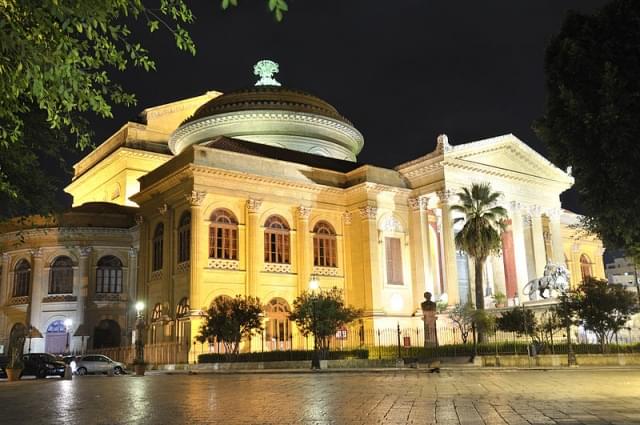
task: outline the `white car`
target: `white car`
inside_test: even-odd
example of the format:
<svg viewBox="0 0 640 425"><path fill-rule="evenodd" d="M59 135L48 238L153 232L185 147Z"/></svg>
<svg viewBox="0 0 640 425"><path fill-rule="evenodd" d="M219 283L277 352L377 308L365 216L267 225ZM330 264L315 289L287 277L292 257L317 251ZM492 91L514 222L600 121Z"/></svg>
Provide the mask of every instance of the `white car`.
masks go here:
<svg viewBox="0 0 640 425"><path fill-rule="evenodd" d="M126 364L114 361L107 356L96 354L79 356L71 365L73 372L79 375L83 375L97 373L109 373L111 370L115 375L126 374Z"/></svg>

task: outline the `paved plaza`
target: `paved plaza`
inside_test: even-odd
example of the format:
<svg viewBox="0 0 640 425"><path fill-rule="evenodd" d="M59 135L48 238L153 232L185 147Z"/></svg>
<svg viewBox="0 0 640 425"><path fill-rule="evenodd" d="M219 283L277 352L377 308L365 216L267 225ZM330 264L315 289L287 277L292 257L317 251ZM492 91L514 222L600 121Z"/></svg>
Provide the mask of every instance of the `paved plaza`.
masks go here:
<svg viewBox="0 0 640 425"><path fill-rule="evenodd" d="M428 424L461 425L503 424L516 425L539 424L640 424L640 370L609 370L500 371L484 370L443 370L441 374L429 374L422 371L399 371L372 373L323 373L158 375L113 377L99 376L76 377L73 381L50 379L43 381L0 382L0 423L7 424Z"/></svg>

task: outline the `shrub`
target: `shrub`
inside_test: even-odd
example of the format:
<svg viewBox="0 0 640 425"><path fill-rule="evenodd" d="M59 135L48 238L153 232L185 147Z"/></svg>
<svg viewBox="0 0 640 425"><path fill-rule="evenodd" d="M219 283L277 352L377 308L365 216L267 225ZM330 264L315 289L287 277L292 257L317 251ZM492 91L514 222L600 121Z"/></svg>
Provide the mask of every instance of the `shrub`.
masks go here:
<svg viewBox="0 0 640 425"><path fill-rule="evenodd" d="M275 351L263 352L239 353L236 358L232 359L231 362L264 362L287 361L301 361L312 360L314 352L313 350L292 350L290 351ZM333 351L328 351L326 359L331 360L354 359L367 359L369 356L369 351L365 349L354 349L356 350ZM217 353L206 353L198 356L198 363L222 363L229 362L230 360L225 354Z"/></svg>

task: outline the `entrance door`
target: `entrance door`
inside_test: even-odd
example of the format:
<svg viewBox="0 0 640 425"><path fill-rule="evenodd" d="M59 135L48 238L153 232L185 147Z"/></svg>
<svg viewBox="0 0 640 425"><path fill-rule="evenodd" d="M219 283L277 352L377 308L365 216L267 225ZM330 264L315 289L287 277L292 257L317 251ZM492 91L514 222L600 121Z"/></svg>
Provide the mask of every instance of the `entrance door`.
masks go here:
<svg viewBox="0 0 640 425"><path fill-rule="evenodd" d="M66 349L67 341L67 333L63 321L60 320L52 322L48 327L45 337L45 352L53 354L61 354L65 353Z"/></svg>

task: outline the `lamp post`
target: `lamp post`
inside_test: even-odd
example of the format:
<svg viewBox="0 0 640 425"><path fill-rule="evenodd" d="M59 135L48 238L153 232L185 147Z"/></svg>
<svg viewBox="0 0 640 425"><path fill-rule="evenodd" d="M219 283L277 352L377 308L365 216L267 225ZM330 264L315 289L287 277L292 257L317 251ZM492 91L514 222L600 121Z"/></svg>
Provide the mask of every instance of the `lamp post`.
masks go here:
<svg viewBox="0 0 640 425"><path fill-rule="evenodd" d="M135 325L136 329L135 350L135 357L134 361L135 367L135 371L136 375L143 376L145 372L144 355L144 345L143 334L145 325L144 318L142 313L145 307L143 301L139 301L135 304L136 314L136 321Z"/></svg>
<svg viewBox="0 0 640 425"><path fill-rule="evenodd" d="M310 277L309 286L311 290L312 300L313 329L314 337L314 351L312 361L311 370L320 370L320 362L318 349L317 320L317 296L316 292L319 288L319 281L318 277L314 273Z"/></svg>
<svg viewBox="0 0 640 425"><path fill-rule="evenodd" d="M64 323L66 331L66 339L65 354L69 354L70 352L70 332L72 325L72 319L68 318L64 320Z"/></svg>

